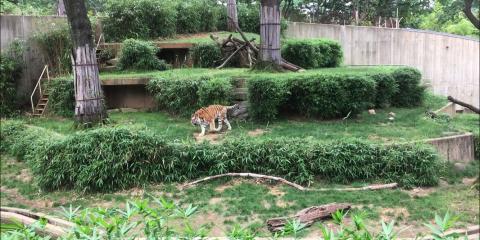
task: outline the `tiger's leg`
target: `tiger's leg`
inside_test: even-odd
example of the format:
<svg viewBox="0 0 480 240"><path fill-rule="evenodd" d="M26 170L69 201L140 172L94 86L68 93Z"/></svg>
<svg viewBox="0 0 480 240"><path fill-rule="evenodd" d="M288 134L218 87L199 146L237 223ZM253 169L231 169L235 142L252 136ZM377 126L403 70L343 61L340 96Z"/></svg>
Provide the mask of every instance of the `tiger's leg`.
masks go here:
<svg viewBox="0 0 480 240"><path fill-rule="evenodd" d="M206 126L202 124L200 125L201 127L201 133L198 135L201 137L205 135L205 130Z"/></svg>
<svg viewBox="0 0 480 240"><path fill-rule="evenodd" d="M231 126L227 118L225 118L224 121L227 125L229 131L230 129L231 131Z"/></svg>
<svg viewBox="0 0 480 240"><path fill-rule="evenodd" d="M218 128L214 129L218 132L219 130L220 132L222 128L222 124L224 120L222 118L218 118Z"/></svg>
<svg viewBox="0 0 480 240"><path fill-rule="evenodd" d="M209 123L210 125L209 126L209 130L212 132L217 132L218 131L215 127L215 119L214 119Z"/></svg>

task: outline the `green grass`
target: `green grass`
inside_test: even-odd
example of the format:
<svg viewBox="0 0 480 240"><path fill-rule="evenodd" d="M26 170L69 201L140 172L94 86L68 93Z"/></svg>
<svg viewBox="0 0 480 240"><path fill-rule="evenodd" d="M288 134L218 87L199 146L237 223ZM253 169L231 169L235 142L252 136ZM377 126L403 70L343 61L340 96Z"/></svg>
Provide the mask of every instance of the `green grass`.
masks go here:
<svg viewBox="0 0 480 240"><path fill-rule="evenodd" d="M384 143L413 141L450 135L476 129L475 120L477 116L469 114L458 115L450 121L438 121L426 117L425 111L438 109L446 103L446 99L428 94L424 106L415 108L390 108L376 110L375 116L364 112L356 118L344 120L323 121L308 119L280 119L274 122L263 124L241 121L232 121L233 130L219 136L224 139L249 136L249 132L258 129L265 131L262 135L256 136L256 138L298 137L303 138L311 138L318 141L326 141L355 138L375 142ZM199 132L198 127L191 126L189 118L183 118L172 116L162 112L135 112L121 113L117 112L109 114L112 124L123 125L138 129L144 129L163 136L168 139L183 141L193 141L192 133ZM69 134L75 131L73 120L53 118L28 118L27 122L32 125L46 128L64 134ZM388 121L388 113L393 111L396 115L394 122Z"/></svg>
<svg viewBox="0 0 480 240"><path fill-rule="evenodd" d="M197 44L202 43L214 43L214 41L210 38L210 34L212 34L218 36L220 40L225 39L231 34L235 37L243 40L240 34L238 33L234 33L222 31L218 32L201 33L195 34L181 34L177 35L173 38L168 38L159 40L159 42L180 43L193 43ZM253 38L255 38L255 42L259 44L260 38L259 34L254 33L250 33L246 32L245 35L249 40Z"/></svg>
<svg viewBox="0 0 480 240"><path fill-rule="evenodd" d="M249 77L275 76L289 77L294 76L304 76L313 75L321 73L326 74L341 74L362 73L366 74L379 73L395 69L395 67L389 66L360 67L348 66L343 67L327 68L307 70L303 72L270 73L265 72L251 71L245 68L231 68L219 69L197 68L191 68L175 69L164 71L120 71L104 72L100 73L100 79L103 80L109 79L110 80L126 78L154 78L158 77L182 79L194 76L198 77L202 76L221 77Z"/></svg>

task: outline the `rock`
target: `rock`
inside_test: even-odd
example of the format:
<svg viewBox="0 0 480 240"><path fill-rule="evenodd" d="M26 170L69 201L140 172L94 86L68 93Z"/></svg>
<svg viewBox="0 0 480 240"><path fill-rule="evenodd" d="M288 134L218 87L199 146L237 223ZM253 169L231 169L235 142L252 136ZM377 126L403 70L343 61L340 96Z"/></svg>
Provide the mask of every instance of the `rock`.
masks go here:
<svg viewBox="0 0 480 240"><path fill-rule="evenodd" d="M396 119L393 117L389 117L388 120L392 122Z"/></svg>
<svg viewBox="0 0 480 240"><path fill-rule="evenodd" d="M120 109L116 108L117 109L109 109L108 108L107 113L113 113L120 112Z"/></svg>
<svg viewBox="0 0 480 240"><path fill-rule="evenodd" d="M376 114L375 109L369 109L368 112L370 115L375 115Z"/></svg>
<svg viewBox="0 0 480 240"><path fill-rule="evenodd" d="M138 109L130 108L120 108L120 111L125 113L130 112L138 112L139 110Z"/></svg>
<svg viewBox="0 0 480 240"><path fill-rule="evenodd" d="M394 117L397 115L393 112L391 112L387 115L390 117Z"/></svg>
<svg viewBox="0 0 480 240"><path fill-rule="evenodd" d="M466 167L466 164L462 163L455 163L454 166L455 169L459 171L465 171Z"/></svg>
<svg viewBox="0 0 480 240"><path fill-rule="evenodd" d="M117 58L112 58L114 59L107 60L106 63L108 66L116 66L119 61L119 59Z"/></svg>

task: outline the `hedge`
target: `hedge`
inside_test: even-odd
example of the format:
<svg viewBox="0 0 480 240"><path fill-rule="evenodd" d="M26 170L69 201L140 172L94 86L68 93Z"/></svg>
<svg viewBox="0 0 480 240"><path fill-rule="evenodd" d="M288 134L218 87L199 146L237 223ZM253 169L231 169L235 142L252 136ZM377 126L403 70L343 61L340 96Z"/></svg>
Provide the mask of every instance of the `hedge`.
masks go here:
<svg viewBox="0 0 480 240"><path fill-rule="evenodd" d="M16 83L20 78L22 74L24 62L23 59L23 52L24 48L22 43L18 41L13 41L6 50L1 52L0 57L0 117L10 117L19 114L19 108L17 98Z"/></svg>
<svg viewBox="0 0 480 240"><path fill-rule="evenodd" d="M251 172L279 176L301 184L308 184L315 178L325 179L335 183L346 183L354 181L369 181L398 182L402 187L431 186L437 183L443 164L431 148L424 145L405 144L399 145L383 145L352 141L341 141L330 143L323 143L300 139L286 139L258 140L249 138L230 140L220 145L174 143L145 131L133 131L123 127L105 127L86 131L81 131L69 136L52 141L45 141L41 147L34 146L22 156L28 162L39 185L43 190L72 189L83 191L109 191L158 182L175 182L191 180L199 177L230 172ZM29 137L34 129L25 127L18 127L18 123L4 122L1 127L2 131L9 131L8 135L2 136L1 151L11 151L13 142ZM50 131L45 130L34 133L40 136L53 138Z"/></svg>
<svg viewBox="0 0 480 240"><path fill-rule="evenodd" d="M51 80L47 89L49 92L49 98L48 111L56 115L64 117L73 117L74 113L75 106L74 83L72 79L66 78L61 78L59 79L55 79Z"/></svg>
<svg viewBox="0 0 480 240"><path fill-rule="evenodd" d="M392 75L398 85L398 91L393 95L392 100L392 105L399 107L412 107L421 105L423 103L425 91L425 87L420 85L421 79L421 75L420 71L414 68L404 67L395 70Z"/></svg>
<svg viewBox="0 0 480 240"><path fill-rule="evenodd" d="M146 85L147 89L154 97L157 103L159 109L164 110L172 114L184 116L189 116L200 107L212 104L229 104L231 101L231 92L233 87L232 83L229 79L221 78L199 77L197 78L180 79L172 78L159 78L153 79Z"/></svg>
<svg viewBox="0 0 480 240"><path fill-rule="evenodd" d="M211 43L206 43L202 44L198 44L194 46L191 50L192 58L194 66L194 67L207 68L211 68L216 66L216 62L222 59L222 54L220 48L217 44Z"/></svg>
<svg viewBox="0 0 480 240"><path fill-rule="evenodd" d="M288 61L292 63L307 69L327 67L336 67L340 65L342 61L343 57L343 52L341 46L338 42L332 40L326 39L316 39L312 40L289 40L283 43L282 52L282 57Z"/></svg>
<svg viewBox="0 0 480 240"><path fill-rule="evenodd" d="M122 70L130 69L141 70L166 70L170 68L165 61L157 58L156 54L158 49L153 42L131 39L126 39L122 45L120 59L118 64L118 68Z"/></svg>

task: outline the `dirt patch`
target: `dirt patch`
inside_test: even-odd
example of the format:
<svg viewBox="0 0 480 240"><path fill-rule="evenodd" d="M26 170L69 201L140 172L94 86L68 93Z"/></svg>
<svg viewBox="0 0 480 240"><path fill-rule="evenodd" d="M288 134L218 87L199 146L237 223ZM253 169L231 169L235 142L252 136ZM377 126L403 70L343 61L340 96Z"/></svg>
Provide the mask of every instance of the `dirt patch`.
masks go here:
<svg viewBox="0 0 480 240"><path fill-rule="evenodd" d="M397 221L397 219L407 219L410 215L407 209L405 208L382 208L380 211L380 219L385 222L389 222L393 220Z"/></svg>
<svg viewBox="0 0 480 240"><path fill-rule="evenodd" d="M15 176L16 179L21 181L25 183L31 182L32 178L32 175L29 169L22 169L19 175Z"/></svg>
<svg viewBox="0 0 480 240"><path fill-rule="evenodd" d="M473 178L464 178L462 179L462 183L468 186L472 185L476 182L477 178L475 177Z"/></svg>
<svg viewBox="0 0 480 240"><path fill-rule="evenodd" d="M220 143L220 142L223 138L223 134L221 133L207 133L203 136L199 136L200 133L194 133L193 136L196 142L199 143L206 141L210 142L208 143L216 144Z"/></svg>
<svg viewBox="0 0 480 240"><path fill-rule="evenodd" d="M270 194L271 194L278 197L283 197L281 196L285 195L285 192L281 190L279 185L277 185L270 188Z"/></svg>
<svg viewBox="0 0 480 240"><path fill-rule="evenodd" d="M252 137L254 137L262 135L268 131L266 131L262 129L258 129L258 128L252 131L249 131L247 134Z"/></svg>
<svg viewBox="0 0 480 240"><path fill-rule="evenodd" d="M53 201L45 199L37 199L31 200L26 198L19 193L17 189L9 189L3 186L0 188L2 193L6 194L7 198L13 202L13 203L22 205L27 206L31 209L51 209L53 206ZM64 200L60 200L59 202L63 201Z"/></svg>
<svg viewBox="0 0 480 240"><path fill-rule="evenodd" d="M415 188L411 190L403 190L412 197L423 197L427 196L436 191L435 188L431 187L427 188Z"/></svg>
<svg viewBox="0 0 480 240"><path fill-rule="evenodd" d="M242 179L234 179L230 181L215 188L215 191L221 193L225 191L227 189L241 184L244 180L242 182Z"/></svg>
<svg viewBox="0 0 480 240"><path fill-rule="evenodd" d="M221 203L223 199L222 198L214 197L210 199L209 202L210 205L215 205Z"/></svg>

